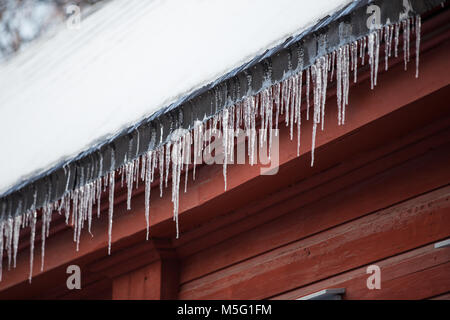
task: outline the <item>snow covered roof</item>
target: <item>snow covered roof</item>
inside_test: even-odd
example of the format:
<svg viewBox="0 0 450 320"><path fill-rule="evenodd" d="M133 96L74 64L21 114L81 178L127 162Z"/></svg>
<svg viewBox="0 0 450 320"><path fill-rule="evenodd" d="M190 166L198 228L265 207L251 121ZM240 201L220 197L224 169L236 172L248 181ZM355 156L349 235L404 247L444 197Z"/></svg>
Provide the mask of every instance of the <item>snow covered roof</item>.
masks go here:
<svg viewBox="0 0 450 320"><path fill-rule="evenodd" d="M352 0L319 0L306 4L302 1L293 0L223 1L219 0L203 1L195 0L179 1L169 0L163 1L115 0L106 3L103 8L82 20L80 29L69 29L63 26L55 36L40 41L26 51L0 67L0 137L0 147L3 155L0 159L0 195L8 192L11 188L56 166L103 142L190 93L216 80L220 77L311 26L324 17L348 4Z"/></svg>

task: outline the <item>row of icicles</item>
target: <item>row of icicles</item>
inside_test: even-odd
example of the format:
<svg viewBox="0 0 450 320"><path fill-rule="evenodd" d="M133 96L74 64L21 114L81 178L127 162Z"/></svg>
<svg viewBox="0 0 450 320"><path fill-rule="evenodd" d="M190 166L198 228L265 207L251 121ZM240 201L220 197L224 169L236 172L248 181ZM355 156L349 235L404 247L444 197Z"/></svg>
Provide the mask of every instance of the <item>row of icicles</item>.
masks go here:
<svg viewBox="0 0 450 320"><path fill-rule="evenodd" d="M171 141L155 150L151 150L134 160L128 162L118 169L117 173L121 175L121 184L127 183L127 209L131 210L131 198L133 186L137 188L140 180L145 183L145 217L147 228L147 240L149 236L150 217L149 213L151 184L155 181L155 170L157 168L161 197L171 174L172 188L173 218L176 223L176 236L179 236L178 218L180 178L183 171L185 172L185 193L187 185L190 162L185 159L191 159L191 146L193 150L193 179L195 180L196 159L212 142L211 131L222 135L223 148L223 172L226 191L227 185L227 165L234 156L235 133L237 129L244 128L248 141L248 154L251 165L255 164L255 150L257 142L256 125L258 117L261 125L259 144L268 143L271 151L273 125L277 130L280 115L285 115L285 124L289 127L291 141L294 134L294 126L297 130L297 154L300 154L302 92L303 78L306 84L306 120L310 119L310 106L313 110L312 115L313 126L311 166L314 164L314 152L317 127L324 129L325 109L328 82L336 80L338 117L338 124L342 126L345 122L350 80L353 71L353 82L357 81L358 64L364 65L367 53L370 69L371 89L377 84L380 55L380 41L385 40L385 67L387 71L390 57L399 55L400 29L403 29L403 50L405 70L410 59L410 45L411 31L415 29L416 39L416 78L418 76L421 20L418 16L371 32L368 36L353 42L317 59L314 64L304 70L300 60L298 71L292 70L288 78L265 89L253 96L248 97L221 112L205 122L197 121L192 131L185 131L182 135L172 136ZM45 240L48 235L53 212L64 213L66 224L71 224L74 229L74 240L78 251L81 232L86 223L90 234L95 205L97 218L100 216L100 205L101 195L109 186L108 233L108 255L111 251L111 239L114 203L115 171L111 170L108 174L74 190L67 190L63 198L55 202L50 202L41 208L41 272L44 268ZM16 266L20 228L31 227L30 246L30 268L29 277L30 283L32 276L35 238L36 236L37 208L33 207L24 214L17 214L0 222L0 281L2 277L2 266L4 249L7 255L8 269ZM313 97L310 103L310 90L311 84ZM22 212L20 202L16 213ZM3 216L7 215L3 206Z"/></svg>

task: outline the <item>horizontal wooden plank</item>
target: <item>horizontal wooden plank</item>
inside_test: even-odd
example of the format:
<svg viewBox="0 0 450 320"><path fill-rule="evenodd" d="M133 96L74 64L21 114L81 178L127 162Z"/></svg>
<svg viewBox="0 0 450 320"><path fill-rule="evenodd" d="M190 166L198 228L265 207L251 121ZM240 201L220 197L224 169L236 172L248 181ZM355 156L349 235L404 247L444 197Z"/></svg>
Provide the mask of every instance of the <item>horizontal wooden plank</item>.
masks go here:
<svg viewBox="0 0 450 320"><path fill-rule="evenodd" d="M444 293L449 290L450 286L450 250L436 250L432 244L399 255L371 263L380 267L381 275L381 290L368 290L366 283L369 276L366 272L368 265L344 273L280 295L272 299L295 299L328 288L340 287L347 289L343 299L426 299Z"/></svg>
<svg viewBox="0 0 450 320"><path fill-rule="evenodd" d="M353 269L387 257L401 253L450 236L450 187L446 187L403 203L357 219L326 231L293 243L206 276L183 285L180 292L180 298L187 299L263 299Z"/></svg>

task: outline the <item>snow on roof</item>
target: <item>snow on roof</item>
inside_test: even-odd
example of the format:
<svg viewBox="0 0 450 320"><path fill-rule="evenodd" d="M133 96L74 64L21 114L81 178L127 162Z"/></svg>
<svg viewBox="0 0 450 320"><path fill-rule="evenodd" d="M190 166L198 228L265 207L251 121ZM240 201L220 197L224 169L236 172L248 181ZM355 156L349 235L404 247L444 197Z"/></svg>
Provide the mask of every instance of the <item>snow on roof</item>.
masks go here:
<svg viewBox="0 0 450 320"><path fill-rule="evenodd" d="M295 0L209 0L161 1L116 0L105 3L104 7L82 20L80 29L69 29L64 26L51 38L42 39L9 61L0 65L0 159L0 196L19 183L75 156L197 89L213 81L312 25L322 18L348 4L352 0L317 0L308 2Z"/></svg>

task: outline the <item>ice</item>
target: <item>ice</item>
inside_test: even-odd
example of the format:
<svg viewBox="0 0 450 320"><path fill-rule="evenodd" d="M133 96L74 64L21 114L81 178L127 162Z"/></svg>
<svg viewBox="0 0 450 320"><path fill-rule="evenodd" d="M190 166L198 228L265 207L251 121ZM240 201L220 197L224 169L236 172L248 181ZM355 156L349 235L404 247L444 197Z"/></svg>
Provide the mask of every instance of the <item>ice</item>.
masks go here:
<svg viewBox="0 0 450 320"><path fill-rule="evenodd" d="M36 232L37 212L33 210L31 219L30 228L31 229L30 236L30 264L29 279L30 284L31 282L33 272L34 252L35 236Z"/></svg>
<svg viewBox="0 0 450 320"><path fill-rule="evenodd" d="M102 181L101 177L96 180L96 189L97 195L96 193L97 202L96 200L97 210L97 215L98 219L100 217L101 205L101 201L102 185ZM69 209L67 209L67 212L69 212ZM67 224L67 219L66 222Z"/></svg>
<svg viewBox="0 0 450 320"><path fill-rule="evenodd" d="M370 69L371 88L373 91L375 84L375 65L376 61L375 52L376 48L375 41L376 43L377 32L372 32L368 37L368 50Z"/></svg>
<svg viewBox="0 0 450 320"><path fill-rule="evenodd" d="M169 171L171 164L171 143L170 141L166 144L165 149L165 168L166 172L165 177L165 186L167 189L169 175Z"/></svg>
<svg viewBox="0 0 450 320"><path fill-rule="evenodd" d="M129 163L124 166L125 170L126 181L127 187L127 210L131 210L131 199L133 184L135 169L135 161L130 161Z"/></svg>
<svg viewBox="0 0 450 320"><path fill-rule="evenodd" d="M310 68L307 68L306 71L306 98L307 108L306 119L309 120L310 108L310 76L311 72Z"/></svg>
<svg viewBox="0 0 450 320"><path fill-rule="evenodd" d="M14 220L14 227L13 246L13 266L15 269L16 265L17 255L18 250L19 240L20 231L22 224L22 215L17 215Z"/></svg>
<svg viewBox="0 0 450 320"><path fill-rule="evenodd" d="M336 92L337 97L338 117L338 125L342 125L342 71L343 67L342 62L343 49L339 48L337 51L336 72L336 80L337 94Z"/></svg>
<svg viewBox="0 0 450 320"><path fill-rule="evenodd" d="M417 15L416 18L415 22L416 42L416 78L420 77L419 76L419 70L420 54L421 34L421 19L420 15Z"/></svg>
<svg viewBox="0 0 450 320"><path fill-rule="evenodd" d="M182 162L185 166L184 170L185 170L184 192L186 193L187 191L188 176L189 172L189 167L191 156L191 143L192 145L191 135L189 131L185 134L184 138L183 149ZM203 141L201 144L201 148L203 151ZM201 134L202 138L203 136L203 131Z"/></svg>
<svg viewBox="0 0 450 320"><path fill-rule="evenodd" d="M316 141L317 127L321 120L321 105L322 75L320 62L319 58L311 68L311 75L313 86L313 99L314 103L313 106L314 110L313 117L313 130L312 137L311 158L311 166L315 165L314 164L314 157L315 147Z"/></svg>
<svg viewBox="0 0 450 320"><path fill-rule="evenodd" d="M153 170L153 158L154 156L153 151L149 151L146 155L145 157L145 161L143 161L143 164L146 163L145 168L145 209L146 231L146 238L148 241L149 237L150 215L149 213L150 201L151 189L151 185L153 178L152 172Z"/></svg>
<svg viewBox="0 0 450 320"><path fill-rule="evenodd" d="M159 171L160 189L160 196L162 199L163 194L163 190L164 174L164 155L165 157L164 150L165 150L164 147L162 147L158 149L159 161L158 159L159 167Z"/></svg>
<svg viewBox="0 0 450 320"><path fill-rule="evenodd" d="M300 71L298 75L298 94L296 110L297 133L297 156L301 155L300 154L301 138L301 116L302 96L302 92L303 72L302 70L303 66L303 60L300 65L301 65ZM270 149L271 151L271 145L270 147L269 151Z"/></svg>
<svg viewBox="0 0 450 320"><path fill-rule="evenodd" d="M407 69L407 65L410 60L410 21L409 19L402 21L403 31L403 42L404 62L404 67L406 71Z"/></svg>
<svg viewBox="0 0 450 320"><path fill-rule="evenodd" d="M386 26L385 25L384 32L385 52L385 71L387 71L389 66L389 58L391 54L391 50L392 30L392 26L390 25Z"/></svg>
<svg viewBox="0 0 450 320"><path fill-rule="evenodd" d="M173 144L172 155L172 191L173 213L173 218L176 224L176 238L179 239L179 226L178 222L179 202L179 193L180 179L183 161L182 156L182 146L183 142L181 137L177 137Z"/></svg>
<svg viewBox="0 0 450 320"><path fill-rule="evenodd" d="M398 50L400 34L400 24L398 23L394 25L394 34L395 32L394 41L395 44L394 57L398 58Z"/></svg>
<svg viewBox="0 0 450 320"><path fill-rule="evenodd" d="M14 219L11 217L9 217L6 222L5 231L4 230L5 235L5 239L6 249L8 257L8 270L9 270L11 266L12 256L12 249L13 229L13 225Z"/></svg>
<svg viewBox="0 0 450 320"><path fill-rule="evenodd" d="M353 60L352 67L354 74L354 83L357 83L357 79L358 63L358 41L354 41L356 42L352 43L352 58Z"/></svg>
<svg viewBox="0 0 450 320"><path fill-rule="evenodd" d="M324 130L325 116L325 108L327 91L328 75L328 69L329 69L327 57L323 57L319 59L320 63L320 70L318 70L322 73L321 78L322 82L321 89L321 111L322 115L321 122L321 129ZM348 76L348 70L347 72L347 78ZM348 47L347 45L347 49L348 51ZM347 52L347 56L348 58L348 54Z"/></svg>
<svg viewBox="0 0 450 320"><path fill-rule="evenodd" d="M155 168L159 171L160 198L171 174L173 211L173 219L176 224L176 237L179 238L180 230L178 218L180 205L180 183L181 175L184 169L184 189L186 193L189 173L189 166L193 155L193 172L192 179L195 180L196 168L206 147L211 149L212 133L222 137L224 190L228 187L227 167L234 162L234 154L236 133L243 127L246 133L250 165L256 164L258 147L268 147L270 160L272 145L272 128L278 129L279 115L284 115L290 139L297 126L297 155L300 155L301 140L303 81L305 76L306 98L306 120L309 120L310 90L312 91L313 112L312 125L311 166L314 166L317 131L319 124L324 131L328 81L336 81L336 92L338 115L338 125L345 125L346 107L349 103L350 78L357 82L358 64L364 64L366 47L369 60L371 85L372 90L377 84L380 44L383 40L385 44L385 70L389 65L389 56L397 55L399 40L399 29L403 29L403 44L405 64L410 60L410 52L411 23L414 27L416 46L416 78L419 74L419 64L421 20L418 15L415 20L411 19L373 31L367 36L343 46L316 59L312 65L305 68L302 60L298 62L299 67L295 70L290 69L281 82L265 85L262 91L254 95L249 95L225 108L209 119L197 120L192 129L176 136L154 149L135 159L130 159L117 170L127 187L126 208L130 211L133 186L137 188L139 178L145 183L145 205L146 239L149 239L150 225L151 186L155 179ZM90 234L94 204L97 209L97 216L100 217L102 192L109 188L108 224L108 254L111 253L115 179L116 171L114 152L112 152L110 171L103 176L103 159L91 167L81 168L79 188L69 190L69 181L71 172L64 169L67 179L66 189L61 200L50 203L50 185L45 205L41 208L36 208L34 204L32 209L21 215L22 209L20 203L15 214L6 211L4 203L0 225L0 262L6 252L8 259L8 269L11 265L16 266L21 229L29 226L31 230L30 237L30 282L33 271L34 247L37 216L40 211L42 220L41 239L41 271L44 265L46 239L49 235L52 212L57 210L59 214L64 211L66 224L72 223L74 231L73 237L78 251L82 231L86 222ZM94 168L99 170L98 176L91 180ZM259 120L261 127L258 137L256 126ZM0 263L0 280L2 276L2 267Z"/></svg>
<svg viewBox="0 0 450 320"><path fill-rule="evenodd" d="M223 165L224 188L226 191L227 189L227 174L228 154L228 148L229 140L228 142L229 137L228 132L228 122L229 112L227 108L225 108L222 114L223 131L223 140L222 138L223 144L223 152L224 156Z"/></svg>
<svg viewBox="0 0 450 320"><path fill-rule="evenodd" d="M109 198L108 225L108 254L112 253L111 252L112 229L113 221L114 200L115 178L115 158L114 154L115 150L111 149L111 166L109 176Z"/></svg>

